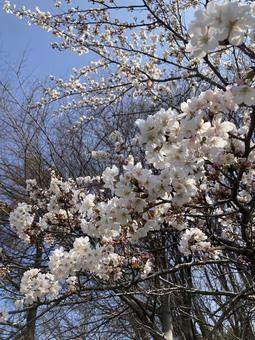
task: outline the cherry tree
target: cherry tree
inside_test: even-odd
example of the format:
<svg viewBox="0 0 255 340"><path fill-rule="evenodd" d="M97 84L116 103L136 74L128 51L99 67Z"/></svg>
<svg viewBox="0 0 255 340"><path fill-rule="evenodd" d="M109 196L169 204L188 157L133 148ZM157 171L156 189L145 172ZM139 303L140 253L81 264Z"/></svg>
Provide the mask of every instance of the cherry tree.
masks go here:
<svg viewBox="0 0 255 340"><path fill-rule="evenodd" d="M10 216L10 224L23 241L45 250L45 266L32 268L24 272L20 286L23 298L16 302L17 308L22 310L39 305L53 305L73 296L81 297L94 291L110 292L111 296L119 298L135 315L137 325L144 330L144 338L165 339L216 339L227 333L244 338L254 336L253 315L255 264L253 225L255 197L254 192L254 134L255 124L254 51L255 5L249 1L153 1L137 1L125 6L120 1L87 1L91 8L69 7L70 1L55 3L60 13L44 12L38 8L34 11L24 8L18 9L7 0L3 6L6 11L54 33L61 41L52 45L58 49L69 49L79 54L90 53L98 59L75 71L67 82L51 76L53 84L44 90L44 97L32 107L39 108L55 101L61 102L60 112L82 109L87 113L81 120L89 119L90 112L96 109L102 114L108 107L131 95L150 103L158 112L136 120L137 133L128 148L120 131L113 131L110 136L119 155L101 173L72 178L62 178L52 170L49 188L43 188L33 179L27 180L28 201L19 203ZM110 156L106 149L92 152L92 158L107 160ZM236 318L235 309L248 310L251 321ZM174 322L180 316L184 319L178 323Z"/></svg>
<svg viewBox="0 0 255 340"><path fill-rule="evenodd" d="M49 167L55 169L59 175L76 177L96 172L100 173L105 164L111 164L111 160L104 162L91 159L91 150L100 147L111 151L116 163L119 158L116 146L113 137L117 128L122 131L125 142L135 134L129 129L135 118L132 114L125 118L123 103L119 103L115 108L116 114L111 108L111 113L116 115L118 111L122 112L113 122L104 117L97 116L97 119L87 120L76 122L80 112L73 112L70 116L58 118L51 115L52 110L49 106L36 110L30 108L39 92L38 81L32 86L25 81L26 75L20 74L21 66L16 69L9 69L9 75L14 74L12 81L0 80L1 99L0 108L2 113L0 121L1 130L0 193L1 200L0 207L1 239L0 243L1 251L0 263L1 273L0 287L1 291L1 306L8 305L4 310L10 310L13 302L21 297L19 290L20 282L23 272L32 267L45 268L44 258L47 258L47 248L41 248L39 244L23 242L9 225L8 220L8 215L17 201L28 201L25 191L26 179L33 177L42 188L49 186ZM35 334L39 337L43 335L47 338L47 330L52 337L52 330L51 323L54 322L54 332L56 337L71 336L75 328L78 335L95 313L84 318L84 312L87 299L91 307L91 296L86 298L82 297L83 305L72 297L70 303L72 307L72 313L66 311L65 301L50 309L47 314L47 324L41 316L39 321L35 318L36 312L42 309L41 305L29 308L17 313L13 312L9 313L8 323L4 321L6 314L3 310L3 317L0 322L0 332L2 338L14 337L14 333L18 330L17 338L25 337L31 339ZM101 292L97 298L93 293L94 309L98 315L102 315L102 308L106 309L105 296L103 300L105 304L97 305L100 300ZM136 102L135 106L136 110L144 111L144 107ZM112 334L110 329L116 328L115 324L111 327L107 321L107 332ZM74 324L72 314L81 314ZM133 110L131 101L129 104L125 100L125 106L128 104L130 111ZM55 327L59 323L61 319L62 328ZM109 297L109 306L114 299ZM103 323L99 316L98 324ZM111 132L108 137L104 131ZM73 320L71 328L69 318ZM90 330L91 337L95 334ZM62 326L65 319L66 326ZM126 332L119 330L115 332ZM131 329L128 333L132 334Z"/></svg>

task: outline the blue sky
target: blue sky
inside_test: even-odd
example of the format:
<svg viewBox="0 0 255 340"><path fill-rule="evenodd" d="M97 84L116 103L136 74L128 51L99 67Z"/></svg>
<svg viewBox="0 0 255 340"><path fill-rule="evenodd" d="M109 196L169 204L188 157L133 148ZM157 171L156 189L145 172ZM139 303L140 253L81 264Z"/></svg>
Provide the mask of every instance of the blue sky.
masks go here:
<svg viewBox="0 0 255 340"><path fill-rule="evenodd" d="M50 34L35 26L28 26L25 19L21 20L17 19L14 15L6 14L1 8L0 13L0 64L2 65L1 69L5 68L5 64L14 67L18 65L23 55L25 54L25 61L23 65L23 73L29 75L34 79L38 79L42 80L51 74L64 78L70 75L72 68L82 66L87 63L88 58L86 55L80 56L74 54L68 51L60 52L52 49L50 45L51 42L57 39ZM18 6L25 5L29 8L34 8L36 5L43 9L47 9L52 8L53 0L45 0L41 1L35 0L13 0L12 2ZM2 3L0 0L1 6L2 8Z"/></svg>

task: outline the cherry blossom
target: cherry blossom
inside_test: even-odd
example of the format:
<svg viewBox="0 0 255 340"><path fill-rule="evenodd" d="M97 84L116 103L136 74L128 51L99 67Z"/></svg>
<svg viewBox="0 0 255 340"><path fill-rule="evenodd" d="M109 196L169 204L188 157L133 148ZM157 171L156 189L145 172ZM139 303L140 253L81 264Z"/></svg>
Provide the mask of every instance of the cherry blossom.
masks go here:
<svg viewBox="0 0 255 340"><path fill-rule="evenodd" d="M254 62L254 5L249 2L231 1L188 2L143 1L141 5L119 6L109 0L88 1L92 7L84 10L72 6L63 12L64 1L55 1L56 12L18 8L7 0L4 5L5 11L51 32L58 40L51 45L58 50L70 50L76 54L93 53L93 60L79 69L74 69L69 78L64 80L51 75L49 87L45 88L43 96L33 107L37 109L56 101L61 104L56 117L81 110L82 116L70 129L77 128L86 122L94 123L93 127L99 134L99 118L104 117L109 127L115 118L110 109L121 106L123 111L118 116L134 117L136 134L130 143L124 134L114 128L109 129L109 143L115 146L111 149L106 146L89 150L91 161L98 165L93 176L62 178L52 171L49 186L41 188L35 180L27 180L27 203L19 203L10 216L10 223L20 238L29 246L46 250L43 267L30 269L24 272L20 289L23 299L16 301L17 306L49 303L55 299L90 290L87 277L100 287L135 287L133 295L145 290L146 282L155 277L162 286L156 292L159 301L163 290L168 297L173 289L184 291L187 296L203 291L190 286L184 283L173 286L171 275L182 268L192 271L193 265L206 266L207 261L219 266L226 261L243 270L243 261L252 283L254 276L254 178L255 150L254 135L255 125L254 78L251 72ZM187 28L184 17L192 13L192 19ZM140 100L145 111L136 111L136 105ZM126 104L131 97L135 104L132 110ZM232 292L226 290L220 294L232 297ZM144 293L151 296L155 292L149 289ZM128 14L123 20L122 10L127 10ZM211 296L217 293L217 289L212 289ZM157 312L161 309L155 304Z"/></svg>

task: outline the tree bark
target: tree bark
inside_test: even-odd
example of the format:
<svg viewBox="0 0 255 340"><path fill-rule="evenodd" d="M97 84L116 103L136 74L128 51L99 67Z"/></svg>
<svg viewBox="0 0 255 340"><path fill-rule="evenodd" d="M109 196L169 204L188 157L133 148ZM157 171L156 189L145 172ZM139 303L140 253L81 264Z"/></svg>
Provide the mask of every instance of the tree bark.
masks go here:
<svg viewBox="0 0 255 340"><path fill-rule="evenodd" d="M162 304L160 310L159 315L162 327L162 330L164 334L165 339L168 340L173 340L173 322L172 320L170 295L166 295L168 296L164 296Z"/></svg>
<svg viewBox="0 0 255 340"><path fill-rule="evenodd" d="M24 339L29 340L35 340L35 327L36 321L37 307L33 307L35 308L30 309L27 314L26 324L27 324L24 334Z"/></svg>

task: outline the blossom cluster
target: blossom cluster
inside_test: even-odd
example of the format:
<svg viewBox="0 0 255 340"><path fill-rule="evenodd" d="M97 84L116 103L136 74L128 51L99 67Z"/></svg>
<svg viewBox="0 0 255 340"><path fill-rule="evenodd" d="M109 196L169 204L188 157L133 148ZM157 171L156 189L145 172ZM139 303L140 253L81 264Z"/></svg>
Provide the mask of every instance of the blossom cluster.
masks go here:
<svg viewBox="0 0 255 340"><path fill-rule="evenodd" d="M180 242L180 248L179 246L180 251L186 255L188 255L195 251L201 250L206 251L206 250L210 250L211 244L210 242L206 241L207 237L199 228L193 228L189 229L186 229Z"/></svg>
<svg viewBox="0 0 255 340"><path fill-rule="evenodd" d="M34 268L29 270L25 272L22 278L20 286L20 292L25 296L23 300L19 300L17 303L20 308L24 304L28 305L41 300L43 301L45 298L52 299L56 298L60 290L60 285L55 279L53 275L49 273L41 273L39 269Z"/></svg>
<svg viewBox="0 0 255 340"><path fill-rule="evenodd" d="M10 222L11 226L15 229L17 233L20 238L25 240L29 240L29 232L31 229L32 224L34 219L34 214L31 214L31 206L24 202L23 203L19 203L17 207L14 211L10 213Z"/></svg>
<svg viewBox="0 0 255 340"><path fill-rule="evenodd" d="M111 275L114 280L116 280L121 277L120 263L124 261L124 258L115 253L113 247L109 245L103 246L98 245L94 248L92 247L88 237L81 237L75 239L72 249L68 252L64 251L62 247L54 251L50 257L49 268L56 278L60 280L68 278L71 275L75 274L80 271L88 271L97 274L100 278L108 280Z"/></svg>
<svg viewBox="0 0 255 340"><path fill-rule="evenodd" d="M247 32L249 29L251 31L255 29L254 5L244 5L238 2L225 1L222 3L212 1L207 4L206 9L202 10L200 9L195 12L195 17L190 26L190 32L191 40L186 49L192 53L194 57L203 57L217 48L221 44L228 43L235 46L239 46L245 41Z"/></svg>
<svg viewBox="0 0 255 340"><path fill-rule="evenodd" d="M79 69L74 69L71 77L66 81L60 78L50 77L53 83L51 87L45 89L45 95L37 105L40 105L74 95L77 100L61 105L60 111L67 111L72 108L86 107L91 108L110 104L118 101L123 92L132 92L134 97L142 96L145 92L151 100L157 102L161 96L171 96L175 87L170 84L167 79L176 77L163 66L165 62L172 62L179 72L179 63L185 56L174 46L175 34L170 35L153 20L149 18L148 23L144 23L145 14L141 16L140 10L146 11L147 7L127 5L128 15L118 14L123 11L123 6L113 5L109 6L108 1L88 1L93 8L83 8L71 6L67 9L59 3L56 7L62 9L56 13L45 11L37 7L33 10L23 6L19 8L7 0L4 4L4 10L8 13L13 14L20 18L26 18L29 24L33 24L51 32L58 40L52 43L52 47L61 50L68 49L80 55L91 51L100 57ZM170 7L164 6L174 24L177 20L175 13ZM105 74L105 68L110 73L110 77L102 76L99 80L94 75L101 72ZM160 8L160 4L155 5ZM126 20L129 16L131 20Z"/></svg>
<svg viewBox="0 0 255 340"><path fill-rule="evenodd" d="M205 9L197 10L189 28L185 30L183 25L186 15L190 15L189 8L194 8L194 1L186 1L178 4L174 1L166 5L163 1L137 6L129 5L125 6L109 5L107 0L87 2L93 7L84 9L72 6L66 8L64 3L58 2L56 8L60 11L55 13L39 9L31 10L24 6L19 8L9 1L4 1L4 10L21 18L26 18L29 24L34 24L52 33L59 41L52 43L53 48L61 50L70 49L73 53L81 54L91 52L99 57L79 69L74 69L69 79L65 80L51 76L52 85L45 89L43 98L37 103L36 108L51 102L72 96L73 100L65 102L60 106L59 111L66 112L72 109L86 108L87 114L84 120L89 120L95 108L106 107L118 102L125 94L131 94L135 97L141 97L154 104L175 102L182 80L186 80L189 86L198 87L197 79L206 84L206 88L213 83L222 87L221 81L226 87L228 74L224 77L220 77L221 83L215 82L220 72L215 66L224 62L232 71L234 66L228 49L219 52L214 66L205 59L199 60L201 67L197 68L197 61L191 58L190 51L194 57L203 57L216 49L220 45L231 45L245 54L252 55L254 47L254 4L244 4L238 1L209 1ZM240 58L239 73L248 66L240 54L236 53ZM164 8L164 16L154 17L146 11L161 13ZM123 15L124 7L128 11L128 15ZM105 155L95 154L96 158ZM108 71L109 77L104 77ZM101 73L103 76L94 76Z"/></svg>

